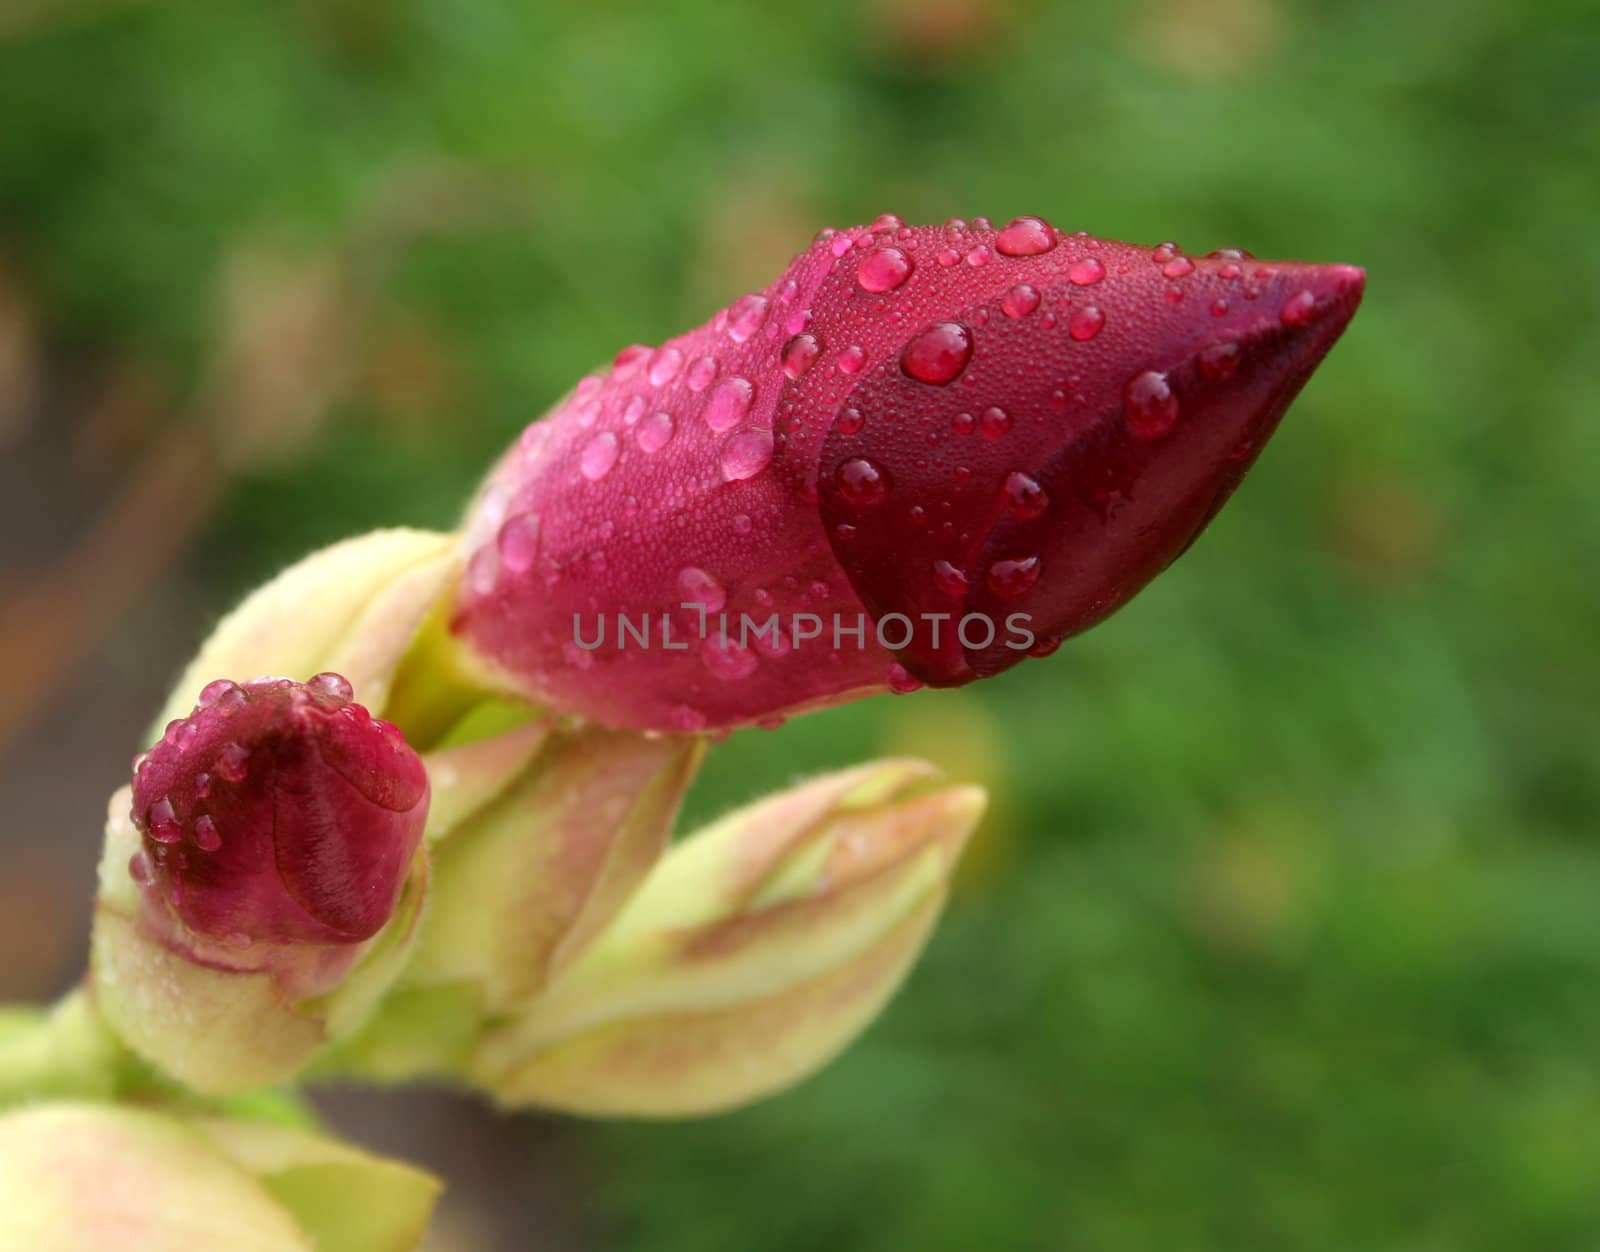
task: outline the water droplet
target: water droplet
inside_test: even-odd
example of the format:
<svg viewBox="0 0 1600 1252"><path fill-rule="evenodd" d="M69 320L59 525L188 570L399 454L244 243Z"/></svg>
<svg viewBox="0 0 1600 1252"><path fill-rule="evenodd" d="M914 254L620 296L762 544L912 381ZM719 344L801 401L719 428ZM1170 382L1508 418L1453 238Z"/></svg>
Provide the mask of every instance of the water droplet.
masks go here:
<svg viewBox="0 0 1600 1252"><path fill-rule="evenodd" d="M1090 305L1079 309L1074 309L1068 318L1068 333L1073 340L1080 342L1089 341L1099 334L1105 323L1105 314L1096 306Z"/></svg>
<svg viewBox="0 0 1600 1252"><path fill-rule="evenodd" d="M168 745L181 750L181 741L184 736L186 725L185 719L177 718L169 721L163 732L163 741Z"/></svg>
<svg viewBox="0 0 1600 1252"><path fill-rule="evenodd" d="M236 743L227 743L219 752L211 772L230 783L236 783L242 781L248 773L250 754L247 749Z"/></svg>
<svg viewBox="0 0 1600 1252"><path fill-rule="evenodd" d="M1157 246L1152 252L1152 259L1156 264L1163 265L1173 259L1178 251L1178 245L1171 241L1165 241Z"/></svg>
<svg viewBox="0 0 1600 1252"><path fill-rule="evenodd" d="M210 796L212 783L210 772L202 771L195 776L194 783L194 789L196 797L203 800Z"/></svg>
<svg viewBox="0 0 1600 1252"><path fill-rule="evenodd" d="M961 259L959 252L952 248L947 247L939 251L936 255L936 261L941 267L948 268L957 265Z"/></svg>
<svg viewBox="0 0 1600 1252"><path fill-rule="evenodd" d="M665 346L656 351L649 364L647 376L651 385L659 387L668 383L678 374L683 362L683 354L677 347Z"/></svg>
<svg viewBox="0 0 1600 1252"><path fill-rule="evenodd" d="M1165 374L1157 371L1146 371L1129 380L1124 392L1124 416L1130 431L1143 438L1156 438L1167 434L1176 422L1179 411L1179 401Z"/></svg>
<svg viewBox="0 0 1600 1252"><path fill-rule="evenodd" d="M839 432L846 435L853 435L859 432L864 426L864 416L859 408L848 406L839 412L835 424Z"/></svg>
<svg viewBox="0 0 1600 1252"><path fill-rule="evenodd" d="M128 865L130 875L134 882L141 887L147 886L152 880L152 872L148 861L142 849L131 856Z"/></svg>
<svg viewBox="0 0 1600 1252"><path fill-rule="evenodd" d="M708 613L718 613L726 604L726 591L720 581L703 569L695 567L685 567L678 575L678 588L684 602L699 605Z"/></svg>
<svg viewBox="0 0 1600 1252"><path fill-rule="evenodd" d="M896 694L910 694L920 689L923 684L915 678L900 663L890 663L887 672L887 681L890 691Z"/></svg>
<svg viewBox="0 0 1600 1252"><path fill-rule="evenodd" d="M1019 471L1013 471L1007 475L1003 485L1002 494L1005 506L1012 515L1027 520L1037 519L1047 511L1049 503L1048 495L1038 482L1030 476Z"/></svg>
<svg viewBox="0 0 1600 1252"><path fill-rule="evenodd" d="M307 681L306 686L312 690L341 703L347 703L354 698L353 686L345 677L335 672L325 671L314 676Z"/></svg>
<svg viewBox="0 0 1600 1252"><path fill-rule="evenodd" d="M872 231L898 231L905 225L901 217L892 213L879 214L868 229Z"/></svg>
<svg viewBox="0 0 1600 1252"><path fill-rule="evenodd" d="M820 353L820 345L815 336L808 333L794 335L785 345L782 356L782 364L785 375L791 380L798 379L810 368Z"/></svg>
<svg viewBox="0 0 1600 1252"><path fill-rule="evenodd" d="M1020 284L1011 288L1002 299L1002 310L1009 318L1020 318L1028 315L1036 310L1040 303L1040 293L1032 285Z"/></svg>
<svg viewBox="0 0 1600 1252"><path fill-rule="evenodd" d="M907 520L912 527L920 529L926 525L928 519L926 509L918 505L910 508L907 514Z"/></svg>
<svg viewBox="0 0 1600 1252"><path fill-rule="evenodd" d="M647 454L652 454L658 451L670 441L675 429L673 420L670 414L664 411L657 411L641 421L635 431L634 438L639 448Z"/></svg>
<svg viewBox="0 0 1600 1252"><path fill-rule="evenodd" d="M1234 342L1218 342L1201 350L1197 357L1197 367L1204 377L1215 382L1223 382L1232 377L1238 365L1240 353L1239 345Z"/></svg>
<svg viewBox="0 0 1600 1252"><path fill-rule="evenodd" d="M1245 250L1237 248L1218 248L1207 254L1210 259L1222 259L1235 261L1253 259L1253 255Z"/></svg>
<svg viewBox="0 0 1600 1252"><path fill-rule="evenodd" d="M598 481L606 476L617 462L620 449L618 438L613 432L606 431L595 435L585 444L580 455L580 469L583 476L590 481Z"/></svg>
<svg viewBox="0 0 1600 1252"><path fill-rule="evenodd" d="M1102 281L1106 275L1105 265L1098 259L1091 256L1076 261L1069 267L1067 275L1070 282L1079 286L1089 286Z"/></svg>
<svg viewBox="0 0 1600 1252"><path fill-rule="evenodd" d="M958 435L971 435L977 428L977 418L970 412L964 411L955 415L952 421L952 428Z"/></svg>
<svg viewBox="0 0 1600 1252"><path fill-rule="evenodd" d="M836 362L836 367L839 372L848 375L852 375L860 370L865 360L864 350L860 346L852 345L845 348L840 354Z"/></svg>
<svg viewBox="0 0 1600 1252"><path fill-rule="evenodd" d="M202 851L213 852L221 848L222 840L213 820L209 815L201 815L195 820L193 829L196 844Z"/></svg>
<svg viewBox="0 0 1600 1252"><path fill-rule="evenodd" d="M965 259L968 265L974 268L980 268L988 264L992 258L992 251L988 246L980 245L967 252Z"/></svg>
<svg viewBox="0 0 1600 1252"><path fill-rule="evenodd" d="M753 429L734 434L723 445L718 459L724 481L740 481L755 477L769 466L774 456L774 440L771 430Z"/></svg>
<svg viewBox="0 0 1600 1252"><path fill-rule="evenodd" d="M748 340L758 331L765 320L769 302L762 295L752 294L740 298L729 309L728 333L735 342L742 343Z"/></svg>
<svg viewBox="0 0 1600 1252"><path fill-rule="evenodd" d="M233 705L242 702L245 697L242 688L236 683L227 679L218 679L207 684L201 691L197 699L197 707L204 708Z"/></svg>
<svg viewBox="0 0 1600 1252"><path fill-rule="evenodd" d="M749 534L753 527L752 520L748 514L741 513L734 517L732 523L734 531L741 536Z"/></svg>
<svg viewBox="0 0 1600 1252"><path fill-rule="evenodd" d="M704 420L712 430L720 433L731 429L744 419L752 403L755 391L751 381L741 376L734 376L725 380L713 389L703 412Z"/></svg>
<svg viewBox="0 0 1600 1252"><path fill-rule="evenodd" d="M651 349L648 345L635 344L627 347L618 352L613 361L613 370L618 378L624 378L637 371L642 362L649 356Z"/></svg>
<svg viewBox="0 0 1600 1252"><path fill-rule="evenodd" d="M913 271L914 262L904 251L896 247L884 247L871 252L862 258L857 270L857 282L863 290L872 293L888 292L901 286Z"/></svg>
<svg viewBox="0 0 1600 1252"><path fill-rule="evenodd" d="M730 638L724 639L718 635L714 634L703 642L701 649L702 661L708 671L722 681L735 681L748 677L758 668L759 662L753 651Z"/></svg>
<svg viewBox="0 0 1600 1252"><path fill-rule="evenodd" d="M629 400L623 410L622 419L625 425L630 427L636 424L643 415L646 408L646 402L644 396L636 393Z"/></svg>
<svg viewBox="0 0 1600 1252"><path fill-rule="evenodd" d="M887 473L874 462L863 458L852 458L841 463L837 468L835 478L840 493L847 502L857 508L870 508L882 503L889 493L890 485Z"/></svg>
<svg viewBox="0 0 1600 1252"><path fill-rule="evenodd" d="M1192 273L1195 268L1194 262L1186 256L1178 255L1163 265L1162 274L1169 279L1179 279Z"/></svg>
<svg viewBox="0 0 1600 1252"><path fill-rule="evenodd" d="M934 585L941 593L954 598L962 598L967 594L969 584L965 573L951 562L939 558L932 563L932 574Z"/></svg>
<svg viewBox="0 0 1600 1252"><path fill-rule="evenodd" d="M539 517L528 513L522 513L509 518L498 531L496 544L500 561L509 572L520 574L532 569L537 556L541 527Z"/></svg>
<svg viewBox="0 0 1600 1252"><path fill-rule="evenodd" d="M169 798L164 797L151 805L146 815L146 823L149 835L156 842L166 844L175 843L181 839L182 831L176 819L174 809Z"/></svg>
<svg viewBox="0 0 1600 1252"><path fill-rule="evenodd" d="M973 346L971 332L959 322L935 322L926 328L907 344L901 355L901 368L910 378L933 385L947 385L961 374L972 356Z"/></svg>
<svg viewBox="0 0 1600 1252"><path fill-rule="evenodd" d="M986 583L991 592L1002 599L1016 599L1027 593L1038 582L1041 566L1038 556L999 560L991 565L986 576Z"/></svg>
<svg viewBox="0 0 1600 1252"><path fill-rule="evenodd" d="M1012 424L1011 416L1002 408L995 406L985 410L981 416L979 424L983 434L990 438L1000 438L1010 431Z"/></svg>
<svg viewBox="0 0 1600 1252"><path fill-rule="evenodd" d="M1290 297L1284 304L1280 313L1280 319L1285 325L1300 326L1308 324L1312 319L1316 304L1315 294L1309 290L1303 290Z"/></svg>
<svg viewBox="0 0 1600 1252"><path fill-rule="evenodd" d="M1229 312L1229 303L1224 299L1219 298L1212 303L1210 310L1212 316L1221 318Z"/></svg>
<svg viewBox="0 0 1600 1252"><path fill-rule="evenodd" d="M718 369L716 360L709 356L701 356L691 364L686 381L691 392L698 393L704 390L714 379Z"/></svg>
<svg viewBox="0 0 1600 1252"><path fill-rule="evenodd" d="M839 234L832 238L829 248L831 255L836 258L843 256L854 246L854 237L848 234Z"/></svg>
<svg viewBox="0 0 1600 1252"><path fill-rule="evenodd" d="M1004 256L1019 257L1038 255L1050 251L1056 244L1055 232L1046 222L1036 217L1024 217L1014 218L996 237L994 248Z"/></svg>

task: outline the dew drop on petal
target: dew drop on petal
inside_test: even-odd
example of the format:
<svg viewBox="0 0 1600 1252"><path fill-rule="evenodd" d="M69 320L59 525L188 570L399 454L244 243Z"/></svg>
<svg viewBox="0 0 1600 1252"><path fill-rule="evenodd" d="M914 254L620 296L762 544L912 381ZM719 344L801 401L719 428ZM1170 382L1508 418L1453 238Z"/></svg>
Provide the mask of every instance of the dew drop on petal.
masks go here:
<svg viewBox="0 0 1600 1252"><path fill-rule="evenodd" d="M1195 268L1194 262L1186 256L1177 255L1163 266L1162 272L1164 276L1170 279L1179 279L1192 273Z"/></svg>
<svg viewBox="0 0 1600 1252"><path fill-rule="evenodd" d="M840 354L836 362L836 368L841 374L852 375L860 370L865 361L865 352L859 345L852 345L845 348Z"/></svg>
<svg viewBox="0 0 1600 1252"><path fill-rule="evenodd" d="M146 821L149 835L156 842L165 844L174 843L181 839L182 831L176 819L174 809L169 798L164 797L151 805L146 815Z"/></svg>
<svg viewBox="0 0 1600 1252"><path fill-rule="evenodd" d="M1068 333L1073 340L1080 342L1089 341L1099 334L1105 323L1105 314L1096 306L1090 305L1079 309L1074 309L1068 320Z"/></svg>
<svg viewBox="0 0 1600 1252"><path fill-rule="evenodd" d="M1011 288L1002 299L1001 308L1007 316L1015 319L1024 317L1035 311L1040 303L1041 297L1037 289L1028 284L1020 284Z"/></svg>
<svg viewBox="0 0 1600 1252"><path fill-rule="evenodd" d="M731 429L743 420L750 408L755 390L751 382L742 376L733 376L718 384L711 392L703 413L704 420L712 430L720 433Z"/></svg>
<svg viewBox="0 0 1600 1252"><path fill-rule="evenodd" d="M1143 438L1158 438L1168 433L1177 421L1179 410L1178 397L1171 387L1166 375L1157 371L1146 371L1132 378L1125 387L1123 409L1126 422L1131 432Z"/></svg>
<svg viewBox="0 0 1600 1252"><path fill-rule="evenodd" d="M952 563L942 558L932 562L932 577L934 585L941 593L954 598L964 597L968 590L968 579L963 571Z"/></svg>
<svg viewBox="0 0 1600 1252"><path fill-rule="evenodd" d="M1012 424L1011 416L1002 408L995 406L985 410L978 421L983 434L990 438L1000 438L1010 431Z"/></svg>
<svg viewBox="0 0 1600 1252"><path fill-rule="evenodd" d="M580 455L580 470L583 476L590 481L598 481L606 476L617 462L620 449L618 438L613 432L605 431L592 436L584 446Z"/></svg>
<svg viewBox="0 0 1600 1252"><path fill-rule="evenodd" d="M325 671L314 676L307 681L306 686L310 689L335 700L342 704L350 702L354 696L352 684L343 676L335 672Z"/></svg>
<svg viewBox="0 0 1600 1252"><path fill-rule="evenodd" d="M852 458L841 463L836 470L835 480L841 495L848 503L857 508L869 508L881 504L889 493L890 486L887 473L873 461L863 458Z"/></svg>
<svg viewBox="0 0 1600 1252"><path fill-rule="evenodd" d="M212 818L208 815L202 815L196 819L193 829L196 844L202 851L213 852L221 848L222 839Z"/></svg>
<svg viewBox="0 0 1600 1252"><path fill-rule="evenodd" d="M744 343L758 331L765 320L768 308L768 300L761 295L753 294L742 297L732 305L729 311L728 333L735 342Z"/></svg>
<svg viewBox="0 0 1600 1252"><path fill-rule="evenodd" d="M634 434L635 441L641 450L648 454L656 453L671 440L675 429L673 420L670 414L664 411L657 411L642 420L637 427Z"/></svg>
<svg viewBox="0 0 1600 1252"><path fill-rule="evenodd" d="M229 783L236 783L242 781L248 773L250 758L249 751L237 743L228 743L220 751L211 772Z"/></svg>
<svg viewBox="0 0 1600 1252"><path fill-rule="evenodd" d="M975 268L980 268L988 264L994 255L989 247L981 245L972 249L966 254L965 259L968 265Z"/></svg>
<svg viewBox="0 0 1600 1252"><path fill-rule="evenodd" d="M244 693L237 683L227 679L218 679L209 683L200 691L197 701L197 707L206 708L236 704L244 698Z"/></svg>
<svg viewBox="0 0 1600 1252"><path fill-rule="evenodd" d="M963 411L955 415L951 422L953 431L960 435L971 435L977 428L977 418L970 412Z"/></svg>
<svg viewBox="0 0 1600 1252"><path fill-rule="evenodd" d="M1104 264L1096 257L1086 257L1072 263L1067 272L1068 280L1077 286L1089 286L1102 281L1106 275Z"/></svg>
<svg viewBox="0 0 1600 1252"><path fill-rule="evenodd" d="M1016 599L1027 593L1038 582L1041 566L1037 555L999 560L990 566L985 580L989 590L1002 599Z"/></svg>
<svg viewBox="0 0 1600 1252"><path fill-rule="evenodd" d="M958 264L961 258L959 252L952 248L947 247L939 251L936 255L936 261L941 267L949 268Z"/></svg>
<svg viewBox="0 0 1600 1252"><path fill-rule="evenodd" d="M884 247L870 252L862 258L857 270L857 282L864 291L871 293L881 293L891 291L901 286L913 271L914 262L904 251L896 247Z"/></svg>
<svg viewBox="0 0 1600 1252"><path fill-rule="evenodd" d="M1000 232L995 241L995 249L1004 256L1021 257L1038 255L1050 251L1056 244L1055 232L1049 225L1037 217L1019 217L1014 219Z"/></svg>
<svg viewBox="0 0 1600 1252"><path fill-rule="evenodd" d="M904 373L915 380L933 385L946 385L955 380L967 366L973 351L972 333L961 323L946 321L932 323L908 343L901 354L901 366Z"/></svg>
<svg viewBox="0 0 1600 1252"><path fill-rule="evenodd" d="M1197 367L1202 376L1214 382L1226 381L1234 375L1239 361L1240 349L1236 342L1225 341L1209 345L1198 353L1196 360Z"/></svg>
<svg viewBox="0 0 1600 1252"><path fill-rule="evenodd" d="M771 430L754 429L736 433L725 442L720 452L719 461L723 479L730 482L749 479L758 475L770 465L774 454L774 440Z"/></svg>
<svg viewBox="0 0 1600 1252"><path fill-rule="evenodd" d="M696 393L703 391L713 380L717 372L717 361L709 356L701 356L691 364L686 379L689 390Z"/></svg>
<svg viewBox="0 0 1600 1252"><path fill-rule="evenodd" d="M890 691L896 694L910 694L920 689L923 684L915 678L900 663L890 663L887 672L887 681Z"/></svg>
<svg viewBox="0 0 1600 1252"><path fill-rule="evenodd" d="M724 681L736 681L750 676L758 668L759 662L754 652L748 647L740 645L731 638L725 639L715 633L704 641L701 647L701 659L707 670L716 677Z"/></svg>
<svg viewBox="0 0 1600 1252"><path fill-rule="evenodd" d="M676 377L682 365L683 357L681 350L673 346L664 346L656 351L650 361L647 373L648 381L654 386L663 386Z"/></svg>
<svg viewBox="0 0 1600 1252"><path fill-rule="evenodd" d="M152 873L148 860L142 850L133 854L129 859L128 866L129 873L134 882L141 887L147 886L152 880Z"/></svg>
<svg viewBox="0 0 1600 1252"><path fill-rule="evenodd" d="M708 613L718 613L726 604L726 591L721 582L708 572L698 567L685 567L678 575L678 588L684 602L699 605Z"/></svg>
<svg viewBox="0 0 1600 1252"><path fill-rule="evenodd" d="M1289 298L1284 304L1280 313L1280 319L1285 325L1300 326L1308 324L1312 319L1317 299L1311 290L1302 290Z"/></svg>
<svg viewBox="0 0 1600 1252"><path fill-rule="evenodd" d="M853 406L848 406L840 410L834 425L841 434L850 435L858 433L864 425L864 416L860 409Z"/></svg>
<svg viewBox="0 0 1600 1252"><path fill-rule="evenodd" d="M820 353L820 345L815 336L808 333L795 334L785 345L782 356L782 364L785 375L791 380L798 379L810 368Z"/></svg>
<svg viewBox="0 0 1600 1252"><path fill-rule="evenodd" d="M1020 471L1013 471L1007 475L1002 488L1002 496L1005 507L1012 515L1025 520L1037 519L1047 511L1049 503L1048 495L1038 482L1030 476Z"/></svg>
<svg viewBox="0 0 1600 1252"><path fill-rule="evenodd" d="M533 514L521 513L508 519L499 530L496 541L500 561L504 568L514 574L524 573L532 568L537 557L541 527L539 518Z"/></svg>
<svg viewBox="0 0 1600 1252"><path fill-rule="evenodd" d="M634 426L644 414L647 406L644 396L636 393L629 400L622 411L622 419L625 425Z"/></svg>

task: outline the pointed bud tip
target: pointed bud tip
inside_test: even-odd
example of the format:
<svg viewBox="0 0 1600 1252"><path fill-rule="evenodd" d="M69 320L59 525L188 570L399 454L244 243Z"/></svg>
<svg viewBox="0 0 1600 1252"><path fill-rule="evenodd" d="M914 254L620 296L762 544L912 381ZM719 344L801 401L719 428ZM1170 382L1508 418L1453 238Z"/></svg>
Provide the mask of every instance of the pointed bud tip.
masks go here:
<svg viewBox="0 0 1600 1252"><path fill-rule="evenodd" d="M428 782L424 766L393 725L371 717L342 677L324 672L304 682L266 676L243 684L221 679L204 687L190 715L170 722L160 741L134 761L131 816L143 843L129 869L149 897L170 909L189 931L239 947L252 943L352 943L371 937L388 920L410 867L427 813Z"/></svg>

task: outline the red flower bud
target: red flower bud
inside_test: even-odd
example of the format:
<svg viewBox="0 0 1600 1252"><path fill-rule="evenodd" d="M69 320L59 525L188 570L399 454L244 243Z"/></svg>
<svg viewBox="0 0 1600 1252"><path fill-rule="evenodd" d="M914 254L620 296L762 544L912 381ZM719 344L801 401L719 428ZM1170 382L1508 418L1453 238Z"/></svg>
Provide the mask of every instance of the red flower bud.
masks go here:
<svg viewBox="0 0 1600 1252"><path fill-rule="evenodd" d="M129 870L144 887L147 906L167 905L187 935L236 947L258 944L349 945L372 937L389 920L419 845L428 808L429 786L424 766L393 725L371 717L339 675L321 674L304 683L266 677L241 686L223 679L206 686L190 716L170 722L161 741L135 761L132 819L143 840Z"/></svg>
<svg viewBox="0 0 1600 1252"><path fill-rule="evenodd" d="M960 685L1042 652L1114 611L1187 547L1228 497L1294 397L1354 313L1365 277L1354 267L1258 262L1237 251L1190 259L1168 243L1152 250L1059 232L1037 218L913 228L888 215L861 229L825 233L771 286L658 349L626 348L604 375L587 377L498 464L467 520L468 565L455 628L493 666L534 697L614 725L687 730L751 722L890 686Z"/></svg>

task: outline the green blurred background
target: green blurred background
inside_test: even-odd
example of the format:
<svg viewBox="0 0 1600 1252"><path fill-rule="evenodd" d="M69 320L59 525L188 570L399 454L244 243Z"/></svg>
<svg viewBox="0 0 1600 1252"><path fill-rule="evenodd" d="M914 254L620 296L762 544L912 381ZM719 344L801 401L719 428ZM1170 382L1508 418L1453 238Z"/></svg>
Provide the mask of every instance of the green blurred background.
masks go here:
<svg viewBox="0 0 1600 1252"><path fill-rule="evenodd" d="M756 1109L679 1127L495 1118L454 1097L333 1094L329 1114L352 1133L439 1164L455 1183L431 1246L456 1252L567 1248L662 1252L1299 1250L1592 1252L1600 1246L1600 387L1600 18L1594 3L1472 0L875 0L862 4L538 4L499 0L6 0L0 11L0 815L0 998L54 995L79 971L102 807L164 686L224 607L292 557L383 523L447 527L488 459L587 368L627 342L658 342L771 276L825 223L1031 213L1107 236L1366 265L1367 304L1207 539L1108 626L980 687L866 702L720 744L690 802L696 819L816 769L886 752L917 751L994 788L996 803L927 957L881 1022L825 1074Z"/></svg>

